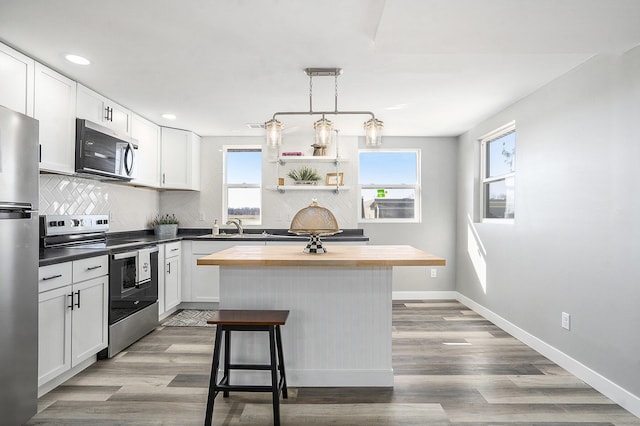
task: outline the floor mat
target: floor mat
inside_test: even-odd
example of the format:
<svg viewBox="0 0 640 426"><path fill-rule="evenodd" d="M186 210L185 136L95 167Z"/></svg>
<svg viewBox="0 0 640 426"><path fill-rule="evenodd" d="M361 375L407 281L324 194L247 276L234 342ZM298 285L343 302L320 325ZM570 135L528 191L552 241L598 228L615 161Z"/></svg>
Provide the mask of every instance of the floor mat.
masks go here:
<svg viewBox="0 0 640 426"><path fill-rule="evenodd" d="M195 327L216 326L212 324L207 324L207 320L213 315L213 310L183 310L170 317L164 322L162 324L163 326L186 327Z"/></svg>

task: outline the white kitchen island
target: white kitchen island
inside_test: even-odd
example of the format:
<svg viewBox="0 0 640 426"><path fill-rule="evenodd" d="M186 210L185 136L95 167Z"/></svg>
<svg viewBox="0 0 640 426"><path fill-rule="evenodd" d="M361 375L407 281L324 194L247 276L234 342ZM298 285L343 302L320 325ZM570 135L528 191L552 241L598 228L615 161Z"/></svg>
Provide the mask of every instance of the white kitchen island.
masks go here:
<svg viewBox="0 0 640 426"><path fill-rule="evenodd" d="M410 246L328 246L325 254L305 254L300 246L238 246L198 259L197 265L220 265L220 309L274 309L291 311L287 323L282 328L285 366L289 385L295 387L320 386L393 386L392 347L392 266L445 266L445 260ZM235 333L231 343L233 362L263 362L268 359L268 346L265 333L246 333ZM269 378L259 372L240 372L231 377L236 382L267 382Z"/></svg>

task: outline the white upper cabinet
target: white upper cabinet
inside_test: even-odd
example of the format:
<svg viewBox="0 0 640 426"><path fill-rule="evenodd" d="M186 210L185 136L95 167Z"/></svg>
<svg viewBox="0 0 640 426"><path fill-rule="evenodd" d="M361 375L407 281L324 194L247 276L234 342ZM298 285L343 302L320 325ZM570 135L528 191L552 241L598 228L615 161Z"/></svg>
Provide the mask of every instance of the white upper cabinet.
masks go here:
<svg viewBox="0 0 640 426"><path fill-rule="evenodd" d="M76 82L38 63L35 64L34 117L40 122L39 141L41 148L41 155L40 170L69 174L75 173L75 129L76 107Z"/></svg>
<svg viewBox="0 0 640 426"><path fill-rule="evenodd" d="M183 130L163 127L161 133L161 187L168 189L200 190L200 137L192 132Z"/></svg>
<svg viewBox="0 0 640 426"><path fill-rule="evenodd" d="M77 84L77 112L78 118L83 118L102 125L111 129L122 135L131 136L132 112L103 96L80 84Z"/></svg>
<svg viewBox="0 0 640 426"><path fill-rule="evenodd" d="M34 60L0 43L0 105L29 116L33 116L33 102Z"/></svg>
<svg viewBox="0 0 640 426"><path fill-rule="evenodd" d="M138 147L136 154L136 164L133 173L134 178L131 182L132 184L160 188L160 127L157 125L133 113L132 118L132 128L131 135L137 141Z"/></svg>

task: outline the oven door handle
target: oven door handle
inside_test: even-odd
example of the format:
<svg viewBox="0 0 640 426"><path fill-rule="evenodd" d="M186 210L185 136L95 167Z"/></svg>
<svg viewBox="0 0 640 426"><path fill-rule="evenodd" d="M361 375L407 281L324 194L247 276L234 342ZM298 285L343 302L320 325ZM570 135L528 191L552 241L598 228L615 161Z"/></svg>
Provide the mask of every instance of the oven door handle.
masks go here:
<svg viewBox="0 0 640 426"><path fill-rule="evenodd" d="M127 252L119 253L112 254L112 259L115 260L120 260L129 258L133 257L137 257L139 249L136 250ZM159 250L158 246L152 246L150 247L143 247L141 248L149 249L149 252L152 253L158 252Z"/></svg>
<svg viewBox="0 0 640 426"><path fill-rule="evenodd" d="M126 252L113 254L112 256L113 260L120 260L138 256L138 251L136 250L137 251Z"/></svg>

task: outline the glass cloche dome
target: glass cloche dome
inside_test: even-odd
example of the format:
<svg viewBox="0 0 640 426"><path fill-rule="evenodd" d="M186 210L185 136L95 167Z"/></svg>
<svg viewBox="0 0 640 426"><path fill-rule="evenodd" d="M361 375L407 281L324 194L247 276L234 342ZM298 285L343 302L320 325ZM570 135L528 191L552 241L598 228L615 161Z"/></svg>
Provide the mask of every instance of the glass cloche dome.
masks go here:
<svg viewBox="0 0 640 426"><path fill-rule="evenodd" d="M299 235L304 235L309 234L310 238L309 242L303 251L306 253L326 253L327 251L322 245L320 236L324 236L333 235L342 232L339 228L336 218L331 211L326 208L319 206L315 198L309 206L298 211L291 222L289 232Z"/></svg>

